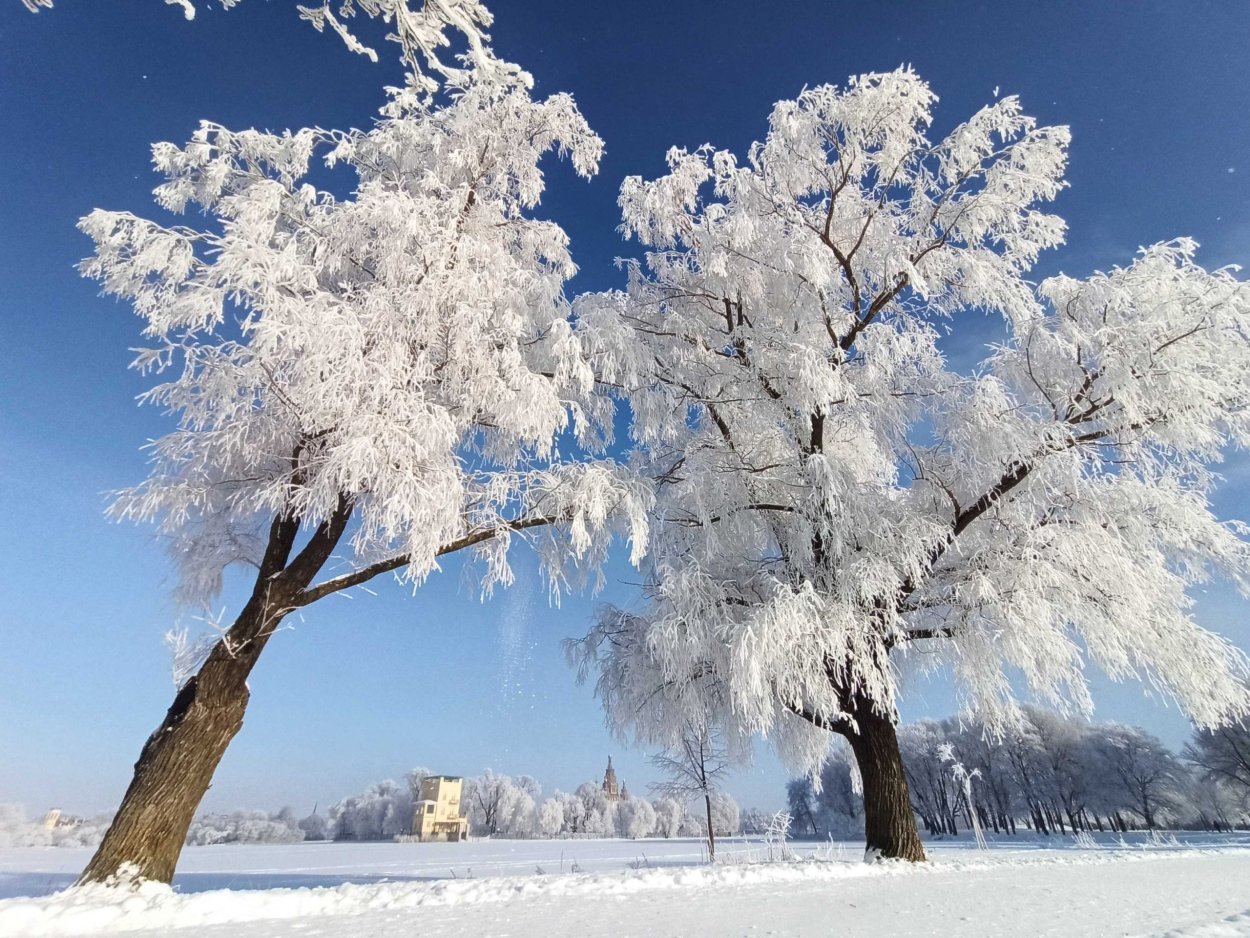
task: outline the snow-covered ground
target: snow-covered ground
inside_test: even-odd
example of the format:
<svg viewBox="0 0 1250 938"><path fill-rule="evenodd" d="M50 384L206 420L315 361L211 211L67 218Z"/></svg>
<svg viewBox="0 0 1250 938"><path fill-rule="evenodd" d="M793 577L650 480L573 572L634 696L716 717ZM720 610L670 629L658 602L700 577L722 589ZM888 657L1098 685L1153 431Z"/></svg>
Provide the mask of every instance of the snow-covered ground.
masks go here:
<svg viewBox="0 0 1250 938"><path fill-rule="evenodd" d="M1250 936L1250 836L1181 835L1176 842L1151 842L1139 834L1124 839L1101 837L1097 847L1078 848L1068 839L1005 838L983 853L963 839L930 844L931 864L862 864L856 844L797 844L798 862L766 863L762 844L739 840L723 844L718 867L704 867L700 842L685 840L478 841L465 844L316 844L187 848L173 890L149 885L125 896L101 888L56 896L86 861L87 850L29 848L0 851L1 935L194 935L209 938L475 935L532 938L539 936L851 935L1106 936L1113 935Z"/></svg>

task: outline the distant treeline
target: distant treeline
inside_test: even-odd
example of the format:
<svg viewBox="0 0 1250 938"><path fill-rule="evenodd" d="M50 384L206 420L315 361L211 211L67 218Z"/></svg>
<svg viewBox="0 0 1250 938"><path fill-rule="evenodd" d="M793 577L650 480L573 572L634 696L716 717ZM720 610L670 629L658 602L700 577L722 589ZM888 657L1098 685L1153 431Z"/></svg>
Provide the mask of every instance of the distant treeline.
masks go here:
<svg viewBox="0 0 1250 938"><path fill-rule="evenodd" d="M679 799L665 797L652 800L634 797L609 802L599 783L586 782L571 793L556 790L543 798L541 784L529 775L507 776L488 770L481 775L464 779L462 803L473 836L516 838L601 837L706 837L707 820L701 806L693 811ZM275 812L245 810L198 815L188 831L186 845L238 843L289 843L311 840L388 841L411 833L421 780L436 773L417 767L398 780L388 779L369 786L363 791L301 818L290 806ZM0 805L0 846L96 846L111 818L106 815L88 821L71 817L56 827L28 818L21 805ZM712 794L712 818L716 835L737 834L744 824L748 832L765 829L770 818L758 811L741 812L735 800L724 792Z"/></svg>
<svg viewBox="0 0 1250 938"><path fill-rule="evenodd" d="M462 809L468 817L471 835L516 838L550 838L570 836L639 837L706 836L706 819L675 798L660 798L653 801L637 797L609 802L599 783L586 782L571 793L556 790L543 798L541 784L530 775L509 776L487 771L480 776L464 778ZM413 807L423 779L433 773L426 769L413 769L402 781L386 780L368 787L365 791L332 805L324 818L318 816L300 821L309 839L386 840L412 832ZM725 793L713 794L713 823L716 834L737 834L742 817L737 803Z"/></svg>
<svg viewBox="0 0 1250 938"><path fill-rule="evenodd" d="M972 721L924 720L901 726L898 732L914 810L930 835L957 834L978 822L983 830L1011 834L1026 830L1042 834L1168 828L1219 830L1250 828L1250 728L1243 724L1196 732L1179 754L1140 728L1116 723L1094 723L1026 706L1019 727L999 735ZM464 780L462 802L473 835L514 838L707 836L704 814L673 798L608 800L597 782L586 782L571 793L556 790L544 798L540 783L529 775L509 776L488 771ZM192 845L227 843L287 843L308 840L385 841L410 833L421 781L434 773L418 767L398 781L389 778L301 819L289 806L273 813L246 811L201 814L192 824L186 842ZM786 788L794 836L855 837L863 833L863 808L853 761L841 747L833 750L818 779L796 778ZM0 846L94 846L111 818L28 819L20 805L0 805ZM726 792L713 794L713 823L717 834L763 834L773 818L770 812L742 809Z"/></svg>
<svg viewBox="0 0 1250 938"><path fill-rule="evenodd" d="M899 735L914 811L930 835L955 834L977 822L986 831L1014 834L1023 829L1043 834L1088 831L1126 831L1134 829L1181 828L1219 831L1250 826L1250 730L1244 724L1197 732L1179 755L1139 727L1108 722L1094 723L1026 706L1019 726L998 736L979 723L954 719L925 720L902 726ZM853 764L845 752L837 751L826 764L817 783L807 778L790 781L786 792L794 832L802 836L852 836L862 831L863 815Z"/></svg>

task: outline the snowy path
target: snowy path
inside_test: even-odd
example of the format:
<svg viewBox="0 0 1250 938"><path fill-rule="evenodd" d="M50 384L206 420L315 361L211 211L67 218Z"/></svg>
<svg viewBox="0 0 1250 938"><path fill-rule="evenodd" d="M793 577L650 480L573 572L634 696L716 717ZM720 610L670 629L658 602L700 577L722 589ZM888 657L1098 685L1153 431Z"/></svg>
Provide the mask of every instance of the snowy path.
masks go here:
<svg viewBox="0 0 1250 938"><path fill-rule="evenodd" d="M957 845L938 845L926 867L868 866L850 860L709 868L687 865L688 846L605 841L561 845L599 858L600 872L533 875L535 856L559 857L560 843L475 844L473 859L483 870L530 864L527 875L487 875L471 879L420 881L416 868L442 861L447 854L410 855L408 881L370 882L364 874L399 865L391 845L332 846L315 856L310 847L285 848L286 874L274 866L265 874L295 880L333 864L363 884L336 887L175 893L155 888L125 901L58 897L0 902L0 933L9 938L25 934L171 936L203 938L386 938L442 936L633 938L637 936L1061 936L1168 935L1172 938L1250 937L1250 851L1243 847L1164 849L1065 849L1002 847L981 854ZM662 853L665 845L672 854L645 871L619 868L626 854ZM249 847L199 854L197 864L244 858ZM13 868L15 851L0 852L0 870Z"/></svg>

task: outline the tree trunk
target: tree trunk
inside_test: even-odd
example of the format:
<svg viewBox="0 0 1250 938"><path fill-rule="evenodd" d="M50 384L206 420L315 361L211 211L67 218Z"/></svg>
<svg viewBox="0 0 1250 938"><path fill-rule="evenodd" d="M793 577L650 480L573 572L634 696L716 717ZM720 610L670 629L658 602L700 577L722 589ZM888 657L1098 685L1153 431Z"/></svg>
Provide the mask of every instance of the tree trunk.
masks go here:
<svg viewBox="0 0 1250 938"><path fill-rule="evenodd" d="M710 863L715 863L715 837L713 825L712 805L711 804L710 793L705 791L705 802L708 830L709 858Z"/></svg>
<svg viewBox="0 0 1250 938"><path fill-rule="evenodd" d="M844 732L857 760L863 784L867 859L896 858L911 861L925 861L925 854L917 829L906 775L894 725L890 720L877 713L870 702L857 697L849 714L855 718L858 732L848 729Z"/></svg>
<svg viewBox="0 0 1250 938"><path fill-rule="evenodd" d="M160 727L146 740L120 808L79 882L101 882L123 871L128 876L170 883L193 816L229 743L240 730L249 698L246 680L259 655L263 640L257 639L241 654L231 654L229 635L252 624L245 619L255 619L272 630L280 616L264 617L265 609L254 610L249 606L224 639L218 642L198 673L179 690Z"/></svg>
<svg viewBox="0 0 1250 938"><path fill-rule="evenodd" d="M321 568L344 531L352 510L351 499L342 495L335 513L316 528L305 547L292 559L290 555L301 524L298 519L285 515L275 516L251 596L236 621L214 647L196 675L181 687L163 722L147 740L135 765L135 773L116 816L78 883L102 882L116 876L170 883L193 816L228 745L241 728L249 697L246 681L273 632L292 609L309 601L303 592Z"/></svg>
<svg viewBox="0 0 1250 938"><path fill-rule="evenodd" d="M212 776L226 748L241 727L247 700L247 692L232 699L209 700L198 691L198 675L180 690L160 727L149 737L135 766L135 773L118 812L93 857L80 878L80 883L104 881L120 872L128 876L170 883L194 813L208 788Z"/></svg>

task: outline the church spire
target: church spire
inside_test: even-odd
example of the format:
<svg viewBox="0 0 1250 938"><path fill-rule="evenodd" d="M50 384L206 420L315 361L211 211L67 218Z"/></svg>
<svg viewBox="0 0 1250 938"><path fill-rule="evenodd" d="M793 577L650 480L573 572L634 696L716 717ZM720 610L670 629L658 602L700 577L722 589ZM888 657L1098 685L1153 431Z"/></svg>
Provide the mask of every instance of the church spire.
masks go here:
<svg viewBox="0 0 1250 938"><path fill-rule="evenodd" d="M616 801L620 799L617 776L613 767L611 756L609 756L607 768L604 777L602 785L602 789L605 796L608 801Z"/></svg>

